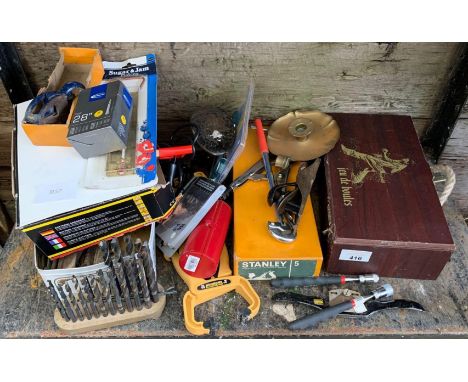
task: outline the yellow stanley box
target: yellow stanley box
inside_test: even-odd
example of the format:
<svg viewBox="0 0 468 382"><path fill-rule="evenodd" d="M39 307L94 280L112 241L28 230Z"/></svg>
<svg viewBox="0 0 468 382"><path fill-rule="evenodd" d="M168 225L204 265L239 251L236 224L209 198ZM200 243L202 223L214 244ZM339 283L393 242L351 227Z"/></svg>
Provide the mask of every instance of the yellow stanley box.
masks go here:
<svg viewBox="0 0 468 382"><path fill-rule="evenodd" d="M319 275L323 259L314 215L310 199L306 205L298 227L297 239L291 243L282 243L271 236L267 228L267 222L276 220L274 207L270 207L267 202L267 196L269 188L267 181L254 181L250 180L234 191L234 273L250 280L266 280L281 277L310 277ZM243 152L234 165L234 178L239 176L261 158L255 131L250 129L246 146ZM294 183L299 164L295 163L291 169L289 181Z"/></svg>

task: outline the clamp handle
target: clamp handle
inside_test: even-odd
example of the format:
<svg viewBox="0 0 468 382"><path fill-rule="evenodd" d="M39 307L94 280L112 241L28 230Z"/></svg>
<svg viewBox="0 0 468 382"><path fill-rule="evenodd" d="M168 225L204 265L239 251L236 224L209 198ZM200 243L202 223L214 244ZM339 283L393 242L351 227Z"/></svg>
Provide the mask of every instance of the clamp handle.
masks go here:
<svg viewBox="0 0 468 382"><path fill-rule="evenodd" d="M256 314L257 316L260 306L260 299L248 280L240 276L228 276L230 277L215 279L210 279L208 283L222 282L226 280L228 283L208 289L197 291L196 294L190 291L186 293L183 299L183 303L184 319L186 328L191 334L200 335L209 334L210 332L209 328L202 322L195 319L195 308L196 306L234 290L244 298L249 305L247 309L248 313L247 319L252 319Z"/></svg>

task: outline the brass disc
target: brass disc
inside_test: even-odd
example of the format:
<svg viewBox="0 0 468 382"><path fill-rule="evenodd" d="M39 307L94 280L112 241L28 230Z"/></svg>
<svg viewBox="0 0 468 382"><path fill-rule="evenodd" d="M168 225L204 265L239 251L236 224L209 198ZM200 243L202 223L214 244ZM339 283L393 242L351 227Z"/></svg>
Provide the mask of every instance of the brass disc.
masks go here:
<svg viewBox="0 0 468 382"><path fill-rule="evenodd" d="M335 145L339 138L340 132L339 127L335 120L330 116L319 111L295 111L287 114L276 120L269 128L267 141L270 152L279 156L289 157L293 161L308 161L319 157L329 152Z"/></svg>

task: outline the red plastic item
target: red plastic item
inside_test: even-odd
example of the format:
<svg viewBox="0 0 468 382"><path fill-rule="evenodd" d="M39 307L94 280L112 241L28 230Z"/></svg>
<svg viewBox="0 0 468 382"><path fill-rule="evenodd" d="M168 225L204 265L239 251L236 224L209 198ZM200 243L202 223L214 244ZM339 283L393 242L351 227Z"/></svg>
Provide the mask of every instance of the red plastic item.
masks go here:
<svg viewBox="0 0 468 382"><path fill-rule="evenodd" d="M162 160L166 159L170 159L176 157L181 157L193 153L193 148L190 144L185 146L177 146L165 148L161 148L157 150L157 157Z"/></svg>
<svg viewBox="0 0 468 382"><path fill-rule="evenodd" d="M222 200L218 200L198 225L192 232L188 238L179 259L179 265L184 272L191 276L199 278L208 278L213 276L217 271L222 251L230 222L231 214L231 209L229 205Z"/></svg>
<svg viewBox="0 0 468 382"><path fill-rule="evenodd" d="M268 153L268 148L266 138L264 133L263 126L261 119L257 118L255 121L256 129L260 151L263 153Z"/></svg>

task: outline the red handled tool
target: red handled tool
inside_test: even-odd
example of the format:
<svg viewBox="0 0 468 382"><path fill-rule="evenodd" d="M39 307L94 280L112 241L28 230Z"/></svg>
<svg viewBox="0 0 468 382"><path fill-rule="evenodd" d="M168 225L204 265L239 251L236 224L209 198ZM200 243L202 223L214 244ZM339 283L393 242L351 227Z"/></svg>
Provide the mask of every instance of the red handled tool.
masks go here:
<svg viewBox="0 0 468 382"><path fill-rule="evenodd" d="M222 200L218 200L193 231L188 238L179 259L179 267L186 273L191 276L205 279L213 276L217 271L230 222L231 214L231 209L229 205Z"/></svg>
<svg viewBox="0 0 468 382"><path fill-rule="evenodd" d="M186 145L184 146L177 146L157 149L156 154L158 158L162 160L180 157L194 153L193 152L193 146L191 145Z"/></svg>
<svg viewBox="0 0 468 382"><path fill-rule="evenodd" d="M266 172L266 174L269 184L271 190L275 185L269 159L269 152L265 136L261 119L257 118L255 121L257 136L260 149L264 165Z"/></svg>

